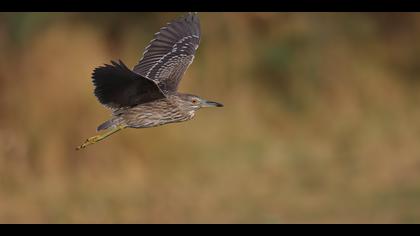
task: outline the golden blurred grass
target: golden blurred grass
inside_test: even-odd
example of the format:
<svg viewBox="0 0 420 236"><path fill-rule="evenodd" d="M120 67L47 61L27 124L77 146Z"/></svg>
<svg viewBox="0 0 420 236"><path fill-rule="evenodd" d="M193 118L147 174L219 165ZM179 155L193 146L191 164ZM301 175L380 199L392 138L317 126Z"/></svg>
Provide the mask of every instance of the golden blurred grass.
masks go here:
<svg viewBox="0 0 420 236"><path fill-rule="evenodd" d="M420 219L420 148L420 122L418 70L419 62L420 14L316 13L200 13L203 37L196 59L184 77L180 90L225 103L225 108L201 110L192 121L150 129L126 130L78 153L73 149L87 137L94 134L96 126L108 118L109 112L98 103L93 95L90 74L93 68L112 59L121 59L131 66L135 64L153 33L166 22L180 14L170 13L1 13L0 18L0 152L0 222L5 223L247 223L355 223L418 223Z"/></svg>

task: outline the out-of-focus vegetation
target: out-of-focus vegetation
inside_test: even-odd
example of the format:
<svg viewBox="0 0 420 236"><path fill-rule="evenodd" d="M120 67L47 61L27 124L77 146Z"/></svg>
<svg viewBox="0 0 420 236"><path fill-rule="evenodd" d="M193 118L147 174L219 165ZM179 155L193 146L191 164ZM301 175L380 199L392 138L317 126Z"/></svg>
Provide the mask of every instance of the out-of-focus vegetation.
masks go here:
<svg viewBox="0 0 420 236"><path fill-rule="evenodd" d="M202 41L194 62L185 75L180 90L225 103L225 108L201 110L192 121L148 129L128 129L82 151L74 151L75 147L95 133L95 127L109 117L109 112L99 104L93 95L90 74L95 67L119 58L131 67L135 65L154 32L180 13L0 13L0 223L36 223L217 223L344 223L420 223L420 14L316 13L200 13L202 28Z"/></svg>

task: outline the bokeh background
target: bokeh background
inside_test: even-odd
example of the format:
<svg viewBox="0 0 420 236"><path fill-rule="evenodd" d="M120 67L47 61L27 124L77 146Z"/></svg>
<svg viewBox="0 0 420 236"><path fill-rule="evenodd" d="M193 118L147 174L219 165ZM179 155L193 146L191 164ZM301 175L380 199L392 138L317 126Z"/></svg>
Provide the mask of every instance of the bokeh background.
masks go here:
<svg viewBox="0 0 420 236"><path fill-rule="evenodd" d="M95 67L114 59L121 59L131 67L135 65L154 33L167 22L184 13L0 13L0 223L420 223L420 14L376 13L201 13L202 41L195 60L185 75L179 90L224 103L225 108L200 110L192 121L149 129L128 129L82 151L74 151L111 114L94 98L90 75Z"/></svg>

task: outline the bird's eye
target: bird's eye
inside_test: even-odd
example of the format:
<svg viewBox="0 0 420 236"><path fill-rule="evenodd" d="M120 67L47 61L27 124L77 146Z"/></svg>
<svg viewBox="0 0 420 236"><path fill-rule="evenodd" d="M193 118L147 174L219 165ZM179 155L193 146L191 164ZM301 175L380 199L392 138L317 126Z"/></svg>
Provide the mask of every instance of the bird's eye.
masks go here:
<svg viewBox="0 0 420 236"><path fill-rule="evenodd" d="M192 102L193 104L197 104L195 103L199 102L195 99L193 99Z"/></svg>

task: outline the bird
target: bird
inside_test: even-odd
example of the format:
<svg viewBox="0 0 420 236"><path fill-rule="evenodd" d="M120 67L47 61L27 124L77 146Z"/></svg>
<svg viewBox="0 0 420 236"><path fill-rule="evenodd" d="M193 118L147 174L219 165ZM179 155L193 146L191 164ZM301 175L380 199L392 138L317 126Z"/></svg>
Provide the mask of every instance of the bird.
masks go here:
<svg viewBox="0 0 420 236"><path fill-rule="evenodd" d="M192 94L178 92L178 86L184 74L193 61L200 42L201 30L199 17L197 13L188 13L169 22L156 33L145 49L142 57L131 71L121 60L115 61L111 59L111 64L105 64L94 69L91 76L94 87L94 94L100 103L111 110L112 114L111 118L97 127L97 131L107 131L89 138L75 150L79 150L85 148L89 145L96 143L125 128L149 128L177 122L182 122L190 120L194 117L197 110L206 107L223 107L222 103L211 101Z"/></svg>

